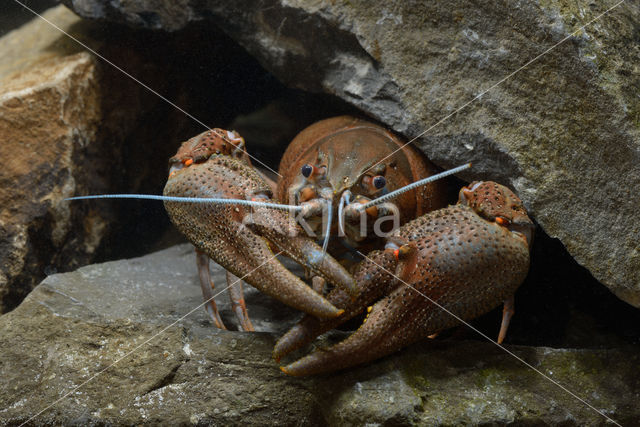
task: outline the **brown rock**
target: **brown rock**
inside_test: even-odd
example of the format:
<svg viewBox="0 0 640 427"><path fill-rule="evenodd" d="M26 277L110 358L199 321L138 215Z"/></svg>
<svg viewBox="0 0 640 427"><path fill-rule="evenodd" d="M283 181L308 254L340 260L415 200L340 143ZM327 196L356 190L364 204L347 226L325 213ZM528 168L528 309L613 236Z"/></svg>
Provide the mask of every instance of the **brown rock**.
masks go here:
<svg viewBox="0 0 640 427"><path fill-rule="evenodd" d="M0 39L0 157L4 161L0 173L0 312L11 310L47 274L60 270L70 270L91 260L107 230L107 224L115 214L114 205L93 205L71 204L62 199L78 194L104 193L121 178L123 166L121 153L125 137L135 121L144 111L138 86L126 79L114 79L113 71L91 53L45 21L37 18ZM65 31L96 49L101 45L88 35L96 30L97 24L84 22L62 5L45 12L44 17ZM130 55L129 62L132 69L136 64L136 58Z"/></svg>
<svg viewBox="0 0 640 427"><path fill-rule="evenodd" d="M17 295L29 290L44 274L40 263L41 257L47 257L64 246L72 228L76 238L83 242L85 254L94 252L105 223L99 215L89 215L86 219L86 227L72 227L70 223L72 213L67 202L61 201L87 183L77 182L78 172L74 159L75 155L94 140L101 113L95 61L90 54L61 40L61 33L44 22L37 19L0 39L0 55L3 59L0 69L0 156L5 161L0 175L0 224L3 234L3 243L0 249L0 300L4 305ZM45 14L67 30L80 21L65 8L58 8ZM12 288L19 282L20 289Z"/></svg>

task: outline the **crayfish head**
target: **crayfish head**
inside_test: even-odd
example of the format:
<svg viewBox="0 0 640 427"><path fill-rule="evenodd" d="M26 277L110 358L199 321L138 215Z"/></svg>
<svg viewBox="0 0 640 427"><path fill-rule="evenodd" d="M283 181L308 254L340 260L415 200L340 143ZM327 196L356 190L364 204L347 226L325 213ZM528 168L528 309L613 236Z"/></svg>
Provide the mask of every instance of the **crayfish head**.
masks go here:
<svg viewBox="0 0 640 427"><path fill-rule="evenodd" d="M530 248L532 244L535 225L529 217L527 212L520 198L508 188L500 184L490 181L475 181L460 190L459 195L459 203L468 206L485 219L496 223L509 229L510 231L521 234L526 240Z"/></svg>

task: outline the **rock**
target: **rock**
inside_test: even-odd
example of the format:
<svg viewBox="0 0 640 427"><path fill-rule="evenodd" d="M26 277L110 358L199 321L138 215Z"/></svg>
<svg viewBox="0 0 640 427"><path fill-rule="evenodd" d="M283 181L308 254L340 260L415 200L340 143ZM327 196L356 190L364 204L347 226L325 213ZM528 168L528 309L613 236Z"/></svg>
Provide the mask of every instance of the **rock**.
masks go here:
<svg viewBox="0 0 640 427"><path fill-rule="evenodd" d="M198 1L104 2L93 0L65 0L79 15L169 31L187 28L204 19L214 21L287 85L335 94L409 138L419 137L417 144L435 162L444 168L472 161L475 167L463 179L494 179L513 186L533 216L550 236L560 238L574 258L623 300L640 308L640 211L632 191L640 186L640 100L637 96L640 78L636 28L640 19L638 2L606 2L545 0L537 3L474 2L461 0L445 3L402 2L392 7L378 1L322 2L315 0L273 1Z"/></svg>
<svg viewBox="0 0 640 427"><path fill-rule="evenodd" d="M189 62L180 58L160 59L159 51L177 49L161 34L82 21L62 5L46 12L43 16L61 30L38 18L0 39L0 83L0 150L6 166L0 172L0 236L0 313L14 309L29 291L47 275L59 271L68 271L95 260L148 252L170 224L160 203L64 202L64 198L73 195L111 193L142 193L161 194L166 179L167 161L181 141L196 133L203 126L157 96L161 92L167 100L177 100L196 115L223 125L237 115L238 104L254 102L237 90L237 86L223 81L201 88L209 78ZM223 51L237 46L223 36L203 44L194 42L205 38L192 31L171 40L180 46L184 55L190 55L188 45L198 52L207 51L215 58L228 55ZM232 68L242 67L249 72L259 68L248 55L236 55L227 65ZM205 110L192 107L193 92L197 92L199 103L214 106ZM175 69L181 69L186 79L168 83ZM221 86L238 97L225 103L219 101L230 96ZM64 34L61 29L86 45L81 46ZM144 81L154 94L130 77ZM128 76L113 66L127 68ZM199 66L207 61L193 59ZM182 67L194 70L190 76ZM265 83L265 90L272 90L271 85Z"/></svg>
<svg viewBox="0 0 640 427"><path fill-rule="evenodd" d="M3 59L0 70L0 155L5 161L0 177L0 202L2 206L0 217L3 239L0 249L0 309L7 309L8 299L31 289L44 277L41 264L53 269L56 263L41 262L49 251L67 252L65 247L71 232L81 250L71 252L79 256L93 252L101 237L105 224L103 217L95 212L87 214L85 222L77 221L75 228L71 224L73 212L61 199L87 187L82 165L77 163L78 152L86 151L94 140L101 115L99 86L95 61L91 55L60 39L60 33L42 21L34 21L0 39L0 55ZM86 25L66 9L61 7L47 13L47 17L58 22L64 29Z"/></svg>
<svg viewBox="0 0 640 427"><path fill-rule="evenodd" d="M102 424L301 425L426 424L430 425L518 423L526 424L601 425L606 419L494 345L483 341L438 340L414 345L394 355L362 367L330 375L308 378L293 378L283 375L269 356L276 337L300 315L252 289L245 289L250 313L259 332L249 333L217 330L210 325L201 306L201 297L191 245L180 245L144 257L87 266L73 272L48 276L15 310L0 317L0 342L7 343L0 350L0 425L31 424ZM507 346L509 350L617 421L627 425L640 416L637 404L640 375L636 368L640 358L637 346L600 350ZM224 320L229 326L234 324L225 296L218 297ZM224 273L214 265L213 278L221 291ZM333 333L324 342L343 338L345 333Z"/></svg>
<svg viewBox="0 0 640 427"><path fill-rule="evenodd" d="M0 176L0 228L3 232L0 247L0 313L14 308L34 286L48 274L73 269L92 260L121 208L113 204L71 204L62 199L79 194L95 194L111 192L127 177L127 161L133 161L140 173L153 175L151 162L142 162L134 150L124 148L126 138L132 137L133 125L159 100L146 94L141 87L110 67L105 67L93 54L41 19L36 19L0 39L0 131L0 155L5 161ZM140 62L133 49L105 47L93 37L100 25L83 21L62 5L45 12L44 17L77 39L117 61L123 57L127 58L130 69L139 69ZM134 191L142 185L129 179L128 187ZM156 164L162 176L166 173L165 165Z"/></svg>

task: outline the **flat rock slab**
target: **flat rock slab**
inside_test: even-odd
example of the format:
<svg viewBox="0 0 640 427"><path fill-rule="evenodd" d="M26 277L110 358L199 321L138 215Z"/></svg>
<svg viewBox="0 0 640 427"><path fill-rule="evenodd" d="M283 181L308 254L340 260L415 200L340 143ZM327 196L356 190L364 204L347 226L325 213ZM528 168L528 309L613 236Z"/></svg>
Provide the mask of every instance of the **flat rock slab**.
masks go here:
<svg viewBox="0 0 640 427"><path fill-rule="evenodd" d="M263 332L249 333L218 330L211 326L202 307L193 251L189 245L181 245L140 258L87 266L74 272L49 276L13 311L0 318L0 424L110 424L289 425L366 424L461 424L522 422L576 425L600 425L606 419L490 342L445 340L422 343L366 366L344 372L311 378L290 378L281 373L269 354L277 337L301 315L252 289L246 289L247 304L256 328ZM509 350L622 424L640 417L637 402L640 394L639 349L575 350L509 346ZM218 299L225 323L230 327L235 323L223 294ZM224 273L216 265L214 279L222 291ZM323 341L340 340L345 334L336 332Z"/></svg>

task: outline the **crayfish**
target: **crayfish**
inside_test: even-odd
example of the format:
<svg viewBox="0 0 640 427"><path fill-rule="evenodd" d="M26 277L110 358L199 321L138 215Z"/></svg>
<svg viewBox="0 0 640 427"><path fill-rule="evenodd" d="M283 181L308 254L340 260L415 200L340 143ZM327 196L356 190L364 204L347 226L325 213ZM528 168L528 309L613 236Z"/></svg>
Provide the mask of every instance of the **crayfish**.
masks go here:
<svg viewBox="0 0 640 427"><path fill-rule="evenodd" d="M314 340L319 335L366 311L367 316L362 326L346 340L327 349L321 349L280 369L291 375L306 375L346 368L387 355L411 343L481 315L504 302L503 320L497 341L503 341L513 310L513 295L527 273L534 226L518 197L508 188L492 182L475 182L460 190L458 204L446 207L446 185L435 181L437 169L425 156L380 126L346 116L320 121L301 132L288 147L280 164L280 178L276 184L252 166L242 138L237 133L214 128L185 142L170 161L170 175L162 198L171 220L196 247L198 269L207 310L216 327L224 328L213 299L208 262L209 257L226 269L234 311L243 330L253 330L243 299L241 285L230 275L242 276L246 282L307 315L277 342L273 355L276 360ZM313 277L313 289L275 260L274 249L298 261ZM452 174L469 166L463 166L443 174Z"/></svg>

